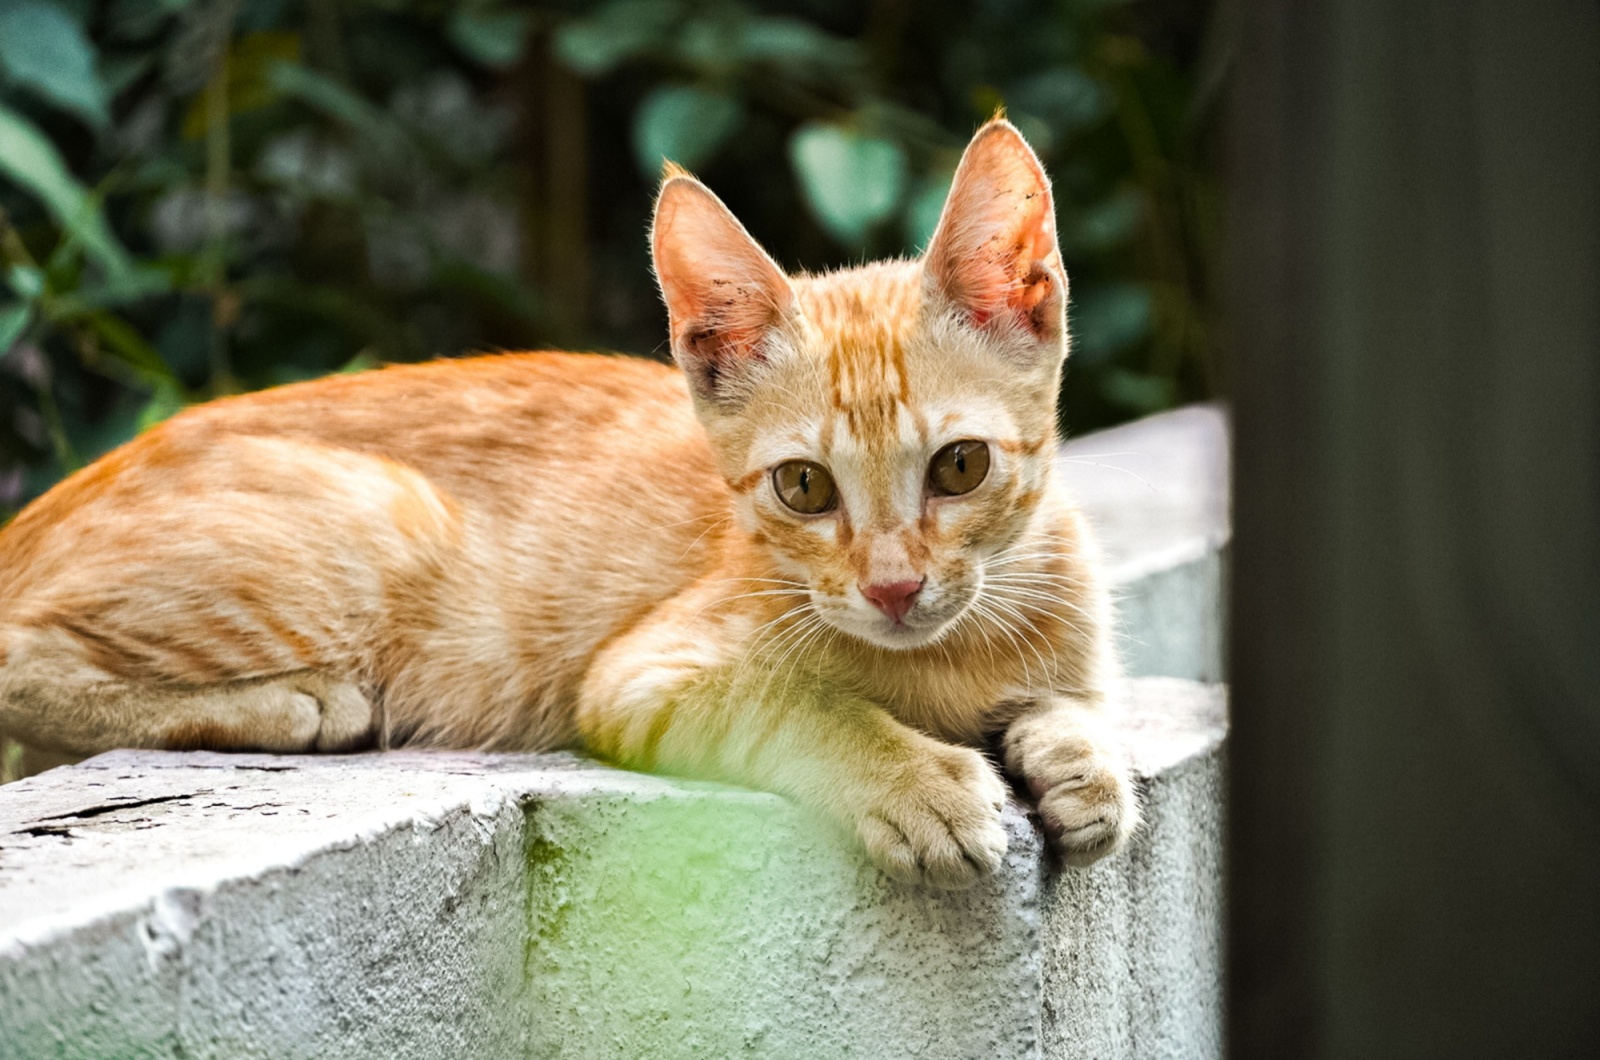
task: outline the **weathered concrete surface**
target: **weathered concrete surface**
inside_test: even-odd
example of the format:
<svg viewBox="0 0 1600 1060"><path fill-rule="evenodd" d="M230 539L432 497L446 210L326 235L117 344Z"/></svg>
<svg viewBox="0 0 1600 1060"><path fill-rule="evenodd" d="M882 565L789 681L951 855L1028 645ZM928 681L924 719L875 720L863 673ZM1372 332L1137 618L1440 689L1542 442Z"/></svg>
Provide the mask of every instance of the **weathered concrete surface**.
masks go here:
<svg viewBox="0 0 1600 1060"><path fill-rule="evenodd" d="M1062 449L1058 467L1068 489L1097 529L1118 601L1119 642L1126 671L1134 676L1165 675L1214 682L1223 681L1225 577L1230 531L1229 438L1225 415L1215 406L1190 406L1068 442Z"/></svg>
<svg viewBox="0 0 1600 1060"><path fill-rule="evenodd" d="M1221 688L1167 679L1139 679L1140 706L1132 720L1154 722L1160 731L1145 730L1134 740L1152 780L1145 788L1145 830L1126 853L1085 870L1054 873L1043 890L1044 1003L1042 1026L1043 1055L1051 1060L1218 1058L1222 1057L1223 766L1226 707Z"/></svg>
<svg viewBox="0 0 1600 1060"><path fill-rule="evenodd" d="M1045 889L1043 1055L1052 1058L1134 1058L1144 1060L1222 1056L1223 744L1220 738L1173 758L1146 792L1146 835L1125 854L1080 873L1064 873ZM1165 675L1207 682L1224 681L1226 579L1231 531L1229 432L1225 414L1214 406L1191 406L1066 443L1058 465L1068 487L1098 531L1117 598L1120 650L1129 675ZM1161 708L1151 698L1147 716L1164 717L1184 712L1180 701ZM1145 697L1159 697L1157 682L1144 681Z"/></svg>
<svg viewBox="0 0 1600 1060"><path fill-rule="evenodd" d="M618 772L568 756L395 753L342 758L116 752L5 787L0 807L0 1056L889 1057L1217 1056L1216 882L1205 875L1215 858L1214 808L1191 803L1213 798L1223 721L1219 691L1178 681L1132 681L1128 701L1153 821L1127 858L1082 873L1048 866L1034 827L1015 806L1007 814L1011 845L1002 874L971 892L953 895L898 886L877 874L850 839L772 795ZM1127 1026L1152 1008L1185 1049L1161 1054L1100 1048L1147 1040Z"/></svg>

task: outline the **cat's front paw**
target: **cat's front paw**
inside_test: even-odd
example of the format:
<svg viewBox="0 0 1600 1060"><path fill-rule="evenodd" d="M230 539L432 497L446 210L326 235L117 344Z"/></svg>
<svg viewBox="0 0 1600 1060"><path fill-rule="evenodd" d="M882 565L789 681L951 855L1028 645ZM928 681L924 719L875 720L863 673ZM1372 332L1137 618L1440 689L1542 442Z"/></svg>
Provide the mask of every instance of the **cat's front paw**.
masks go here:
<svg viewBox="0 0 1600 1060"><path fill-rule="evenodd" d="M870 857L886 873L897 880L948 889L965 888L998 869L1008 844L1000 819L1008 791L987 760L976 751L930 742L913 757L898 767L859 818L856 827Z"/></svg>
<svg viewBox="0 0 1600 1060"><path fill-rule="evenodd" d="M1081 731L1055 731L1047 717L1032 725L1021 723L1008 732L1004 746L1007 769L1024 782L1035 801L1045 832L1068 865L1084 867L1119 849L1139 824L1140 816L1130 768L1121 753Z"/></svg>

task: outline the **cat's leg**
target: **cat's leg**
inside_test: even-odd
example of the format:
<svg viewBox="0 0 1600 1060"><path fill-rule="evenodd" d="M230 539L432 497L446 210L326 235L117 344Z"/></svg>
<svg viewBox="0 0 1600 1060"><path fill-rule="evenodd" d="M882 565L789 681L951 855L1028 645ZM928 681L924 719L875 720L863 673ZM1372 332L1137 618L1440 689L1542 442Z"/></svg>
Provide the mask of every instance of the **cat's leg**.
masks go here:
<svg viewBox="0 0 1600 1060"><path fill-rule="evenodd" d="M1012 721L1004 734L1002 745L1007 772L1024 782L1035 800L1045 829L1068 865L1085 866L1120 848L1139 823L1140 815L1130 767L1119 741L1109 730L1102 705L1087 699L1061 696L1032 705Z"/></svg>
<svg viewBox="0 0 1600 1060"><path fill-rule="evenodd" d="M367 694L353 682L308 670L257 678L193 685L133 681L109 676L76 656L72 642L43 633L9 637L6 663L0 671L0 715L13 736L26 745L81 756L116 748L251 750L293 752L342 750L371 744L375 728L374 710Z"/></svg>
<svg viewBox="0 0 1600 1060"><path fill-rule="evenodd" d="M133 448L119 474L68 491L49 522L0 543L0 725L28 745L89 754L114 747L197 747L307 752L360 744L373 727L372 710L357 678L383 678L381 655L397 654L393 618L397 608L427 624L431 602L462 537L459 509L414 469L359 453L277 438L222 437L203 444L179 439Z"/></svg>
<svg viewBox="0 0 1600 1060"><path fill-rule="evenodd" d="M370 698L362 688L352 682L307 671L270 678L236 682L195 690L170 702L168 720L152 733L158 742L148 745L174 749L256 750L281 753L346 751L372 747L376 741L376 717Z"/></svg>
<svg viewBox="0 0 1600 1060"><path fill-rule="evenodd" d="M999 816L1007 791L992 767L977 751L940 742L900 723L879 705L798 667L775 674L759 660L729 658L740 636L722 624L696 622L686 609L669 607L597 656L580 691L577 726L588 750L627 767L726 781L777 792L830 815L858 834L875 863L896 879L949 888L965 887L997 868L1007 846Z"/></svg>

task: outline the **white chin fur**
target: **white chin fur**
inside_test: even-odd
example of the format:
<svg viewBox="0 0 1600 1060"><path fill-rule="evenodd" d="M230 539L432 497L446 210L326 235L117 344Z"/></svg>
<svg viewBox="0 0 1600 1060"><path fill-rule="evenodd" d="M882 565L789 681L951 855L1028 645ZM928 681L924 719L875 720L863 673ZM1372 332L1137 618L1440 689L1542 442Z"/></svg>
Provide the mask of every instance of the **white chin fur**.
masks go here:
<svg viewBox="0 0 1600 1060"><path fill-rule="evenodd" d="M902 651L925 647L934 644L944 636L953 625L953 621L943 621L925 626L913 624L896 625L885 619L877 621L862 621L852 616L848 622L829 620L831 624L845 633L875 646L889 650Z"/></svg>

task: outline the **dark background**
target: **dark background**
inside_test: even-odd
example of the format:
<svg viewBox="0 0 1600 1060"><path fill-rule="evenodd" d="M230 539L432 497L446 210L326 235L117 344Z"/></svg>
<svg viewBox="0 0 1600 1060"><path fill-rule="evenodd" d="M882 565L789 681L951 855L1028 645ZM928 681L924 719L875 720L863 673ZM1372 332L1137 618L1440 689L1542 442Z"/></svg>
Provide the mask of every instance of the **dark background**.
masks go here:
<svg viewBox="0 0 1600 1060"><path fill-rule="evenodd" d="M191 401L335 372L482 350L557 347L663 355L664 319L649 272L645 232L663 155L701 174L787 268L814 270L918 250L930 231L959 153L975 127L1002 105L1043 156L1055 179L1077 342L1063 404L1065 423L1078 432L1216 393L1217 346L1212 269L1221 221L1214 143L1228 51L1208 4L1183 0L938 0L616 0L591 4L400 0L0 0L0 351L0 517L64 474Z"/></svg>
<svg viewBox="0 0 1600 1060"><path fill-rule="evenodd" d="M1234 95L1228 264L1235 450L1230 857L1230 1035L1236 1058L1590 1058L1600 1056L1600 6L1586 0L1301 0L1244 7Z"/></svg>

